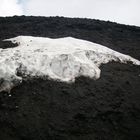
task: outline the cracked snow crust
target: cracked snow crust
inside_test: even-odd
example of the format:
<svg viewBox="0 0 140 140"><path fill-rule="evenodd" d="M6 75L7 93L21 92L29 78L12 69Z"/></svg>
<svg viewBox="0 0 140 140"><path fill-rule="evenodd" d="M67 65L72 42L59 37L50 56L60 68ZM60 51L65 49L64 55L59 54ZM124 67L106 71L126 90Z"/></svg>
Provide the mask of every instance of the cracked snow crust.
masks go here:
<svg viewBox="0 0 140 140"><path fill-rule="evenodd" d="M135 65L140 65L140 61L135 59L130 56L122 54L106 47L98 44L83 40L70 37L61 38L55 39L39 37L25 36L19 36L14 38L3 40L6 41L10 41L19 45L14 48L4 49L0 49L0 92L5 91L9 92L15 86L22 82L23 79L35 77L43 77L47 76L48 78L65 82L74 82L76 77L82 76L86 76L95 79L101 78L100 77L101 70L99 68L101 64L105 64L112 61L123 63L131 62Z"/></svg>

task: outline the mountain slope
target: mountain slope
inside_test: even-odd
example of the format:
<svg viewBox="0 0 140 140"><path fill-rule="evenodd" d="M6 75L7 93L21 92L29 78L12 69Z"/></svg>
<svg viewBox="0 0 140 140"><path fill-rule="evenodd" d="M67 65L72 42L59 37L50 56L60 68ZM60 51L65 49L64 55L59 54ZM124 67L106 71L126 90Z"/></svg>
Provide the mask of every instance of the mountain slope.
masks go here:
<svg viewBox="0 0 140 140"><path fill-rule="evenodd" d="M95 81L89 78L83 77L76 78L76 82L70 84L46 79L34 78L30 80L23 80L22 84L12 89L10 95L4 91L0 93L0 139L19 140L27 139L30 140L44 140L48 139L53 140L86 140L84 139L92 140L96 140L100 139L105 140L138 140L140 136L139 132L140 128L140 89L139 85L140 81L140 66L135 66L130 63L128 64L121 64L114 62L112 62L100 67L102 71L101 78ZM104 45L112 49L131 56L139 60L140 60L140 28L116 24L117 23L106 22L97 20L83 19L74 19L58 17L45 18L41 17L23 17L4 18L0 18L0 48L9 48L18 46L8 42L3 42L2 39L11 38L21 35L47 37L55 38L71 36L81 39L87 40Z"/></svg>

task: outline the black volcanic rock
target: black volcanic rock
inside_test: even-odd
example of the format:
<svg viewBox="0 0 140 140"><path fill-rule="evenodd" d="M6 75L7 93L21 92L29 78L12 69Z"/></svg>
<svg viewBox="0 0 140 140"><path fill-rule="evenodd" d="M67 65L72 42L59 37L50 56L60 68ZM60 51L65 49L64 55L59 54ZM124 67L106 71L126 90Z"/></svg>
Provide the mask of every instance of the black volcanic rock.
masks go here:
<svg viewBox="0 0 140 140"><path fill-rule="evenodd" d="M80 77L76 79L75 83L68 84L51 80L35 78L31 80L25 81L11 91L11 95L5 92L0 93L0 140L139 140L140 138L140 66L135 66L131 64L121 64L113 62L100 67L102 71L101 78L96 81L85 77ZM1 40L8 38L15 37L19 35L28 35L54 38L70 36L95 42L106 46L122 53L128 54L140 60L140 27L130 26L96 20L86 19L55 17L27 17L23 16L19 17L15 16L16 17L0 18L0 48L5 48L17 47L9 42L4 42Z"/></svg>

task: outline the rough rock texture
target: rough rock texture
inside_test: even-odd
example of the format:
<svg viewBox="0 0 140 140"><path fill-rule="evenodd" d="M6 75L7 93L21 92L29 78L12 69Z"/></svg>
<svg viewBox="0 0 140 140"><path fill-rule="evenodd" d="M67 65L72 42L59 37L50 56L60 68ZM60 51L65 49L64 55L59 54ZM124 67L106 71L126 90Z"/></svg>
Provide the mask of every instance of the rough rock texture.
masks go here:
<svg viewBox="0 0 140 140"><path fill-rule="evenodd" d="M20 85L12 90L10 95L5 92L0 93L0 140L77 140L140 140L140 134L139 132L140 128L140 66L135 66L131 64L127 65L113 62L100 67L102 71L101 78L96 81L88 78L82 77L77 78L74 84L69 84L47 80L47 78L41 79L35 78L31 80L25 81ZM76 19L53 17L49 18L37 17L23 17L4 18L0 18L0 48L7 48L17 46L7 42L2 42L3 39L8 38L15 37L19 35L29 35L55 38L67 36L70 36L95 42L106 46L122 53L128 54L137 59L140 60L140 28L136 27L126 26L113 23L87 19Z"/></svg>

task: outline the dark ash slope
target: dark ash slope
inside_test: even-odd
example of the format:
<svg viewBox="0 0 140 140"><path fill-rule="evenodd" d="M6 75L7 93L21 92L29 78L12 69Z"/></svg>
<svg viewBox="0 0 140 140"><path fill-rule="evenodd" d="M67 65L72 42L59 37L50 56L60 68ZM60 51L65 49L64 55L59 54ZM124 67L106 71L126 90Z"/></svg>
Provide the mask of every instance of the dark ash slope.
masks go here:
<svg viewBox="0 0 140 140"><path fill-rule="evenodd" d="M112 62L106 65L101 66L102 71L101 78L96 81L83 77L77 78L75 83L69 84L40 79L33 79L30 81L24 81L23 84L13 89L10 96L6 92L0 93L0 140L139 140L140 138L140 67L138 66L120 64ZM20 35L27 35L49 37L56 38L61 37L70 36L95 42L109 47L122 53L128 54L140 60L140 28L138 27L126 26L114 23L87 19L75 19L55 17L48 18L38 17L29 17L21 16L23 17L4 18L0 18L0 48L16 47L14 45L8 42L2 42L2 39L14 37Z"/></svg>

